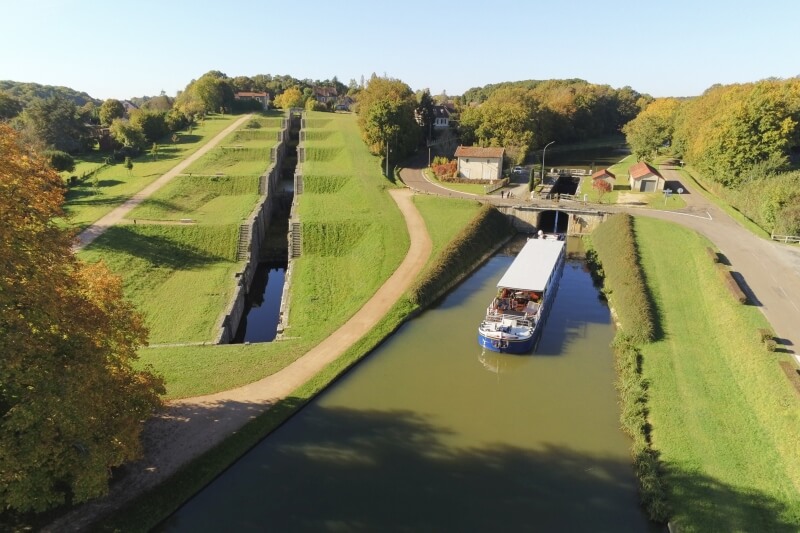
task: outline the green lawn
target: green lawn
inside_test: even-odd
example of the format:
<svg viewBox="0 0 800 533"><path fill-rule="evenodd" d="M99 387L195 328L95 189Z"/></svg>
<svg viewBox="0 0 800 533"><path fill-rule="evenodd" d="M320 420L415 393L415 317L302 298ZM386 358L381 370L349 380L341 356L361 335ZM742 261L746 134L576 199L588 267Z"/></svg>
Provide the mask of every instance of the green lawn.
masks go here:
<svg viewBox="0 0 800 533"><path fill-rule="evenodd" d="M430 169L425 169L424 171L427 178L432 182L442 187L456 191L461 192L478 195L481 196L487 194L486 189L484 184L458 183L440 181Z"/></svg>
<svg viewBox="0 0 800 533"><path fill-rule="evenodd" d="M228 304L236 286L235 274L243 267L235 258L240 224L251 213L259 198L258 187L259 176L267 166L262 159L269 156L269 148L277 142L273 139L269 146L230 151L229 162L238 167L253 166L253 172L248 175L202 176L178 176L131 212L127 218L128 223L114 226L81 253L81 258L88 261L104 260L112 270L122 276L126 293L144 315L150 331L150 342L154 344L198 342L210 342L215 338L221 317ZM213 150L197 162L218 161ZM257 120L275 121L275 118L261 117ZM230 137L247 128L243 126Z"/></svg>
<svg viewBox="0 0 800 533"><path fill-rule="evenodd" d="M202 124L195 128L192 134L181 134L178 144L162 144L156 159L146 153L133 160L134 167L130 173L119 163L113 164L99 171L93 178L89 178L72 187L67 191L65 207L69 224L79 229L83 229L96 221L175 166L206 143L218 133L240 117L229 115L212 115L204 120ZM79 169L92 170L106 158L96 153L87 157L86 161L79 161Z"/></svg>
<svg viewBox="0 0 800 533"><path fill-rule="evenodd" d="M477 215L481 208L481 204L477 201L446 198L430 195L416 195L413 199L416 206L425 221L432 243L432 250L429 263L433 262L445 246Z"/></svg>
<svg viewBox="0 0 800 533"><path fill-rule="evenodd" d="M303 163L304 194L300 196L298 211L303 228L303 254L296 262L292 285L292 300L287 334L317 341L327 336L356 312L394 271L405 256L409 243L404 221L396 205L385 190L392 185L382 176L379 158L369 153L360 137L355 115L312 112L307 114L306 124L305 159Z"/></svg>
<svg viewBox="0 0 800 533"><path fill-rule="evenodd" d="M698 234L669 223L637 217L635 225L644 271L654 299L662 333L655 343L642 347L644 376L650 384L649 412L654 446L661 453L678 531L797 531L800 526L800 455L796 446L800 431L800 404L776 361L784 355L770 354L760 342L756 329L769 326L757 307L738 305L727 291L704 250L709 243Z"/></svg>

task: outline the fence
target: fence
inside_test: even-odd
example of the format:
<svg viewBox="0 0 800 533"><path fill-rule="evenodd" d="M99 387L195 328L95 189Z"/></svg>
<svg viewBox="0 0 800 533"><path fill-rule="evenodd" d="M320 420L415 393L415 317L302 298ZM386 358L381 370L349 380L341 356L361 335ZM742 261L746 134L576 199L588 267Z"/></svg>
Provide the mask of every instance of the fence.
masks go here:
<svg viewBox="0 0 800 533"><path fill-rule="evenodd" d="M786 243L800 243L800 236L795 236L779 235L771 234L771 239L775 241Z"/></svg>

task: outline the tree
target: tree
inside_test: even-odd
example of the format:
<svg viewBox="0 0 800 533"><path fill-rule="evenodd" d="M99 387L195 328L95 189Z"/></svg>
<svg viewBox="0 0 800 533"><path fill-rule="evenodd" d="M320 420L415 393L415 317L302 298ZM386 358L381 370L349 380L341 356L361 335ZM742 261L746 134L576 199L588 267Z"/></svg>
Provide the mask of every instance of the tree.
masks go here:
<svg viewBox="0 0 800 533"><path fill-rule="evenodd" d="M362 137L373 154L384 154L388 143L393 158L400 159L413 152L418 146L420 138L420 129L413 115L417 105L416 97L408 85L399 80L383 77L372 76L367 88L358 94L358 121Z"/></svg>
<svg viewBox="0 0 800 533"><path fill-rule="evenodd" d="M80 119L75 104L60 95L47 99L33 99L21 115L25 137L25 141L35 145L39 144L45 147L68 152L73 152L83 147L87 135L87 131Z"/></svg>
<svg viewBox="0 0 800 533"><path fill-rule="evenodd" d="M303 101L304 103L303 95L299 87L294 86L280 94L274 99L275 106L284 109L303 107Z"/></svg>
<svg viewBox="0 0 800 533"><path fill-rule="evenodd" d="M144 136L146 142L151 143L157 142L169 133L169 128L166 121L166 113L159 111L144 109L139 109L130 113L130 122L132 126L139 128Z"/></svg>
<svg viewBox="0 0 800 533"><path fill-rule="evenodd" d="M613 189L612 185L604 179L594 179L592 185L592 186L597 192L598 196L598 200L601 204L604 196Z"/></svg>
<svg viewBox="0 0 800 533"><path fill-rule="evenodd" d="M674 128L675 115L680 107L680 101L674 98L655 99L649 106L623 127L623 131L634 155L640 160L645 159L651 159L656 156L661 148L671 144Z"/></svg>
<svg viewBox="0 0 800 533"><path fill-rule="evenodd" d="M0 120L10 119L18 115L23 110L22 102L12 95L4 91L0 91Z"/></svg>
<svg viewBox="0 0 800 533"><path fill-rule="evenodd" d="M110 125L113 121L115 119L124 117L125 111L123 104L119 100L113 99L106 99L100 107L99 114L100 121L104 125Z"/></svg>
<svg viewBox="0 0 800 533"><path fill-rule="evenodd" d="M433 124L435 119L433 98L432 98L428 89L426 89L421 92L416 110L416 115L419 119L423 134L429 141L433 136Z"/></svg>
<svg viewBox="0 0 800 533"><path fill-rule="evenodd" d="M120 144L138 149L142 149L146 144L145 136L140 127L133 124L128 120L116 118L112 123L110 129L111 136Z"/></svg>
<svg viewBox="0 0 800 533"><path fill-rule="evenodd" d="M55 150L42 152L42 156L50 165L53 169L59 172L63 171L70 172L74 170L75 166L74 158L66 152Z"/></svg>
<svg viewBox="0 0 800 533"><path fill-rule="evenodd" d="M130 176L132 172L132 169L134 165L131 158L132 157L126 156L124 160L124 166L127 170L128 176Z"/></svg>
<svg viewBox="0 0 800 533"><path fill-rule="evenodd" d="M80 264L72 250L71 232L59 226L64 191L60 177L43 160L20 146L17 133L0 123L0 211L4 214L0 232L0 318L4 334L0 335L0 467L0 510L41 511L69 500L79 503L106 493L110 469L141 456L140 435L143 421L160 405L159 394L164 394L163 381L148 371L133 369L137 349L146 344L147 332L142 318L122 296L121 282L103 264Z"/></svg>

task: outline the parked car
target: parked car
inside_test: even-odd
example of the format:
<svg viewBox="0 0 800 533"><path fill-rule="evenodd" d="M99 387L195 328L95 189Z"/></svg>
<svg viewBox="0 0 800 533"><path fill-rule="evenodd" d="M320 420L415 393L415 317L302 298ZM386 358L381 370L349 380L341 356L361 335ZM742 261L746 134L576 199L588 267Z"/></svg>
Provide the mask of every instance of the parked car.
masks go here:
<svg viewBox="0 0 800 533"><path fill-rule="evenodd" d="M516 166L512 168L512 173L519 174L523 173L527 170L524 167L520 166Z"/></svg>

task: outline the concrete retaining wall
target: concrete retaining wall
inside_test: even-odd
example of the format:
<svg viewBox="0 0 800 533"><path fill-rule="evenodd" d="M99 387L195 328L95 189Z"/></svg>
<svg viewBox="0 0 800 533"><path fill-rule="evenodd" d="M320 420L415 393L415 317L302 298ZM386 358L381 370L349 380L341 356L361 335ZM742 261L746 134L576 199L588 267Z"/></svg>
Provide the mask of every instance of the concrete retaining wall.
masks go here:
<svg viewBox="0 0 800 533"><path fill-rule="evenodd" d="M218 333L215 340L215 344L226 344L231 342L243 317L247 295L251 287L261 255L261 250L272 215L274 207L275 192L280 179L281 170L286 150L285 141L288 137L289 121L284 119L282 123L283 128L278 136L279 141L271 150L271 160L267 169L260 178L259 185L260 198L247 220L240 225L240 233L249 234L249 245L245 253L245 257L240 257L245 263L242 270L236 274L237 286L229 304L219 323Z"/></svg>

